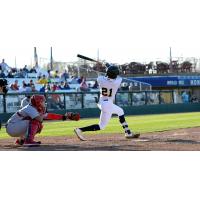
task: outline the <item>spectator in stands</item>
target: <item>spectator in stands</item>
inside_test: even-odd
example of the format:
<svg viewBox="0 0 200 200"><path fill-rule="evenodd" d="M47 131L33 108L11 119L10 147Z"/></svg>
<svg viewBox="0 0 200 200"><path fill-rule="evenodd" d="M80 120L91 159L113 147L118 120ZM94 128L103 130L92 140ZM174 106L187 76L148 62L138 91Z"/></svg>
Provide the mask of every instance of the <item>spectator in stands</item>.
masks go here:
<svg viewBox="0 0 200 200"><path fill-rule="evenodd" d="M134 92L134 84L131 82L129 85L129 86L128 90L132 92L133 90Z"/></svg>
<svg viewBox="0 0 200 200"><path fill-rule="evenodd" d="M0 78L6 78L6 77L5 73L1 70L0 71Z"/></svg>
<svg viewBox="0 0 200 200"><path fill-rule="evenodd" d="M80 90L83 91L89 91L90 90L87 83L86 82L86 78L83 78L83 79L80 85Z"/></svg>
<svg viewBox="0 0 200 200"><path fill-rule="evenodd" d="M19 93L26 92L26 86L22 85L19 87L18 93L19 91Z"/></svg>
<svg viewBox="0 0 200 200"><path fill-rule="evenodd" d="M24 82L26 81L23 81L21 86L19 88L19 92L26 92L29 86L29 85Z"/></svg>
<svg viewBox="0 0 200 200"><path fill-rule="evenodd" d="M8 78L14 78L14 76L12 72L13 71L9 71L7 77Z"/></svg>
<svg viewBox="0 0 200 200"><path fill-rule="evenodd" d="M80 84L83 82L84 78L82 75L80 78L78 78L77 82Z"/></svg>
<svg viewBox="0 0 200 200"><path fill-rule="evenodd" d="M184 91L181 96L182 96L182 99L183 103L189 103L189 94L185 91Z"/></svg>
<svg viewBox="0 0 200 200"><path fill-rule="evenodd" d="M20 69L20 70L15 77L18 78L25 78L25 74L26 75L22 69Z"/></svg>
<svg viewBox="0 0 200 200"><path fill-rule="evenodd" d="M50 104L51 102L51 107L55 109L58 108L59 108L63 109L64 107L63 103L62 103L60 95L55 93L56 94L51 94L51 98L49 99L51 99ZM55 92L57 90L57 86L55 85L53 85L51 89L52 92Z"/></svg>
<svg viewBox="0 0 200 200"><path fill-rule="evenodd" d="M46 85L47 84L43 84L43 85L40 89L39 91L42 93L45 93Z"/></svg>
<svg viewBox="0 0 200 200"><path fill-rule="evenodd" d="M47 83L51 83L52 82L50 77L47 78Z"/></svg>
<svg viewBox="0 0 200 200"><path fill-rule="evenodd" d="M37 71L34 65L33 69L32 67L29 72L32 73L37 73Z"/></svg>
<svg viewBox="0 0 200 200"><path fill-rule="evenodd" d="M191 100L192 103L198 103L199 102L197 97L195 96L197 95L192 95Z"/></svg>
<svg viewBox="0 0 200 200"><path fill-rule="evenodd" d="M49 82L48 84L46 84L45 92L51 92L51 87Z"/></svg>
<svg viewBox="0 0 200 200"><path fill-rule="evenodd" d="M38 92L38 89L37 91L35 85L32 85L31 87L31 91L34 92Z"/></svg>
<svg viewBox="0 0 200 200"><path fill-rule="evenodd" d="M65 85L64 81L61 81L58 87L60 91L61 90L64 90L64 83Z"/></svg>
<svg viewBox="0 0 200 200"><path fill-rule="evenodd" d="M58 85L58 89L61 90L66 90L70 89L70 87L67 81L60 81L62 82Z"/></svg>
<svg viewBox="0 0 200 200"><path fill-rule="evenodd" d="M74 76L72 76L71 79L70 84L78 84L77 78Z"/></svg>
<svg viewBox="0 0 200 200"><path fill-rule="evenodd" d="M68 75L67 70L65 70L64 73L62 73L60 78L65 81L68 79L69 79L69 73Z"/></svg>
<svg viewBox="0 0 200 200"><path fill-rule="evenodd" d="M40 84L47 84L48 80L47 80L45 75L43 75L42 78L39 79L37 83Z"/></svg>
<svg viewBox="0 0 200 200"><path fill-rule="evenodd" d="M10 70L11 70L13 75L17 73L18 72L17 68L10 68Z"/></svg>
<svg viewBox="0 0 200 200"><path fill-rule="evenodd" d="M49 70L47 71L48 75L47 77L48 79L53 78L51 74L51 70Z"/></svg>
<svg viewBox="0 0 200 200"><path fill-rule="evenodd" d="M10 85L11 90L15 90L13 91L19 90L18 81L19 80L15 80L15 82L11 84L11 87Z"/></svg>
<svg viewBox="0 0 200 200"><path fill-rule="evenodd" d="M56 70L54 74L54 78L59 78L58 70Z"/></svg>
<svg viewBox="0 0 200 200"><path fill-rule="evenodd" d="M64 86L64 90L68 90L71 89L70 86L67 81L65 81Z"/></svg>
<svg viewBox="0 0 200 200"><path fill-rule="evenodd" d="M37 82L41 79L41 75L38 75L37 77L37 81L35 82L39 83Z"/></svg>
<svg viewBox="0 0 200 200"><path fill-rule="evenodd" d="M26 64L23 69L23 70L25 74L29 73L29 69L28 71L27 66Z"/></svg>
<svg viewBox="0 0 200 200"><path fill-rule="evenodd" d="M1 69L4 73L5 72L9 70L10 68L7 64L6 62L5 64L5 59L2 59L2 62L0 63Z"/></svg>
<svg viewBox="0 0 200 200"><path fill-rule="evenodd" d="M29 86L25 81L24 79L22 82L22 85L26 87Z"/></svg>
<svg viewBox="0 0 200 200"><path fill-rule="evenodd" d="M32 79L31 79L29 83L31 87L35 85Z"/></svg>
<svg viewBox="0 0 200 200"><path fill-rule="evenodd" d="M128 91L129 89L129 84L127 82L123 82L121 85L121 90L124 91Z"/></svg>
<svg viewBox="0 0 200 200"><path fill-rule="evenodd" d="M95 82L92 88L93 89L98 89L99 87L97 80L95 80Z"/></svg>

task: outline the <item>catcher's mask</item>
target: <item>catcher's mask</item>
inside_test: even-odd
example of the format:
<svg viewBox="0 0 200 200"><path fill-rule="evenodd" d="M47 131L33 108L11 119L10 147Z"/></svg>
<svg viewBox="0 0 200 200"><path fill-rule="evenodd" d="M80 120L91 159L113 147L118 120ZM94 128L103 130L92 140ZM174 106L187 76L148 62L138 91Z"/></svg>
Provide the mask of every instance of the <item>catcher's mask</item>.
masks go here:
<svg viewBox="0 0 200 200"><path fill-rule="evenodd" d="M119 70L117 66L112 65L110 66L106 69L106 75L107 77L112 79L116 79L119 74Z"/></svg>
<svg viewBox="0 0 200 200"><path fill-rule="evenodd" d="M30 100L32 106L33 106L40 112L44 112L46 109L46 103L45 105L46 100L44 96L45 95L33 95Z"/></svg>

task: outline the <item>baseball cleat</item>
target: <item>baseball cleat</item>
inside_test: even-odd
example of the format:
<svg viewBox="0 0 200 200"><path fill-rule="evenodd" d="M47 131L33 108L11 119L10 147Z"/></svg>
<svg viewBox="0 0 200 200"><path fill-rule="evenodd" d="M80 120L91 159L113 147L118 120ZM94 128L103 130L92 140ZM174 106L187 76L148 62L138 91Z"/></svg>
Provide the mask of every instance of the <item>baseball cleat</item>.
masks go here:
<svg viewBox="0 0 200 200"><path fill-rule="evenodd" d="M74 130L74 131L78 138L82 141L86 141L86 140L81 133L83 132L78 128L77 128L75 129Z"/></svg>
<svg viewBox="0 0 200 200"><path fill-rule="evenodd" d="M24 139L17 139L14 144L14 145L18 146L22 146L24 143Z"/></svg>
<svg viewBox="0 0 200 200"><path fill-rule="evenodd" d="M140 136L140 134L138 133L135 134L131 133L125 133L125 137L128 139L139 138Z"/></svg>

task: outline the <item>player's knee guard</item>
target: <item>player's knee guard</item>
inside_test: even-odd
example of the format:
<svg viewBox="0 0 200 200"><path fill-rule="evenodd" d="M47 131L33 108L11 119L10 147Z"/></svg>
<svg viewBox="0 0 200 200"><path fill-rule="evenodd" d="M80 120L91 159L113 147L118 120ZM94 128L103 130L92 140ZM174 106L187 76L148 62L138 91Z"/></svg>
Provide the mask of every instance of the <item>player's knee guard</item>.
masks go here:
<svg viewBox="0 0 200 200"><path fill-rule="evenodd" d="M40 132L41 132L41 131L43 127L42 123L36 120L30 120L28 130L26 136L26 138L30 140L34 140L35 135Z"/></svg>

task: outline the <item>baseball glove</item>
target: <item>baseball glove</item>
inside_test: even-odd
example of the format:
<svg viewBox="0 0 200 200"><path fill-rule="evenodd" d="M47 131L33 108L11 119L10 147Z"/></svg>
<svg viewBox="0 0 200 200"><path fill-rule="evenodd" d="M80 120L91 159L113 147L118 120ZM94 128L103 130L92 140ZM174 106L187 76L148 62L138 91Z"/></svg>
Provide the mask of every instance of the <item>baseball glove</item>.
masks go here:
<svg viewBox="0 0 200 200"><path fill-rule="evenodd" d="M67 119L76 121L80 120L80 114L79 113L75 113L70 112L66 113L66 115Z"/></svg>

